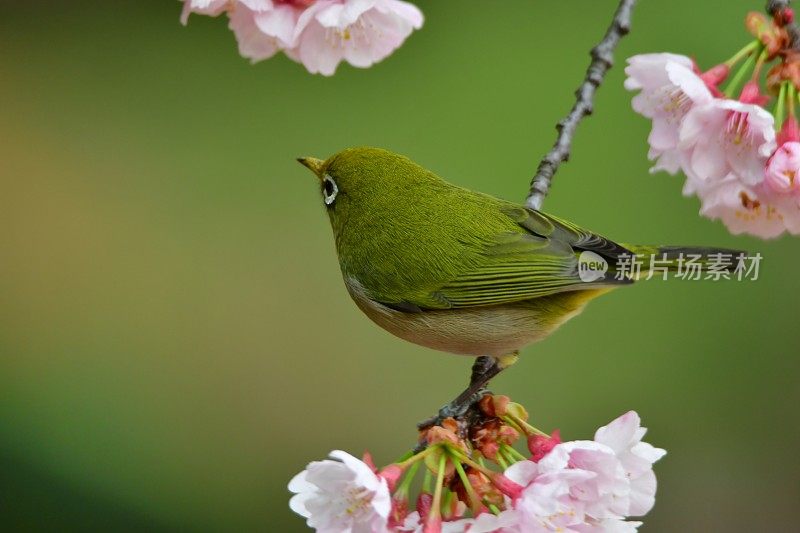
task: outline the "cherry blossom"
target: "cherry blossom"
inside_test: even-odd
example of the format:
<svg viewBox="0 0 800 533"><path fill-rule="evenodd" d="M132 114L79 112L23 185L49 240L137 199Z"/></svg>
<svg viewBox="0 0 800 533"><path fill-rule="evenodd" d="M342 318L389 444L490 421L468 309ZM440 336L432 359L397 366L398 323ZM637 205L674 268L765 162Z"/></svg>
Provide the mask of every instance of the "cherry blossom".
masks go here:
<svg viewBox="0 0 800 533"><path fill-rule="evenodd" d="M180 20L183 25L188 24L189 15L192 13L211 16L217 16L223 12L229 5L229 0L183 0L184 2Z"/></svg>
<svg viewBox="0 0 800 533"><path fill-rule="evenodd" d="M784 219L784 212L791 214L790 206L767 198L760 192L764 189L746 185L736 174L729 174L723 179L699 188L697 193L701 200L701 214L711 219L720 219L733 235L746 233L767 239L776 237L786 230L786 225Z"/></svg>
<svg viewBox="0 0 800 533"><path fill-rule="evenodd" d="M652 121L648 157L656 162L651 171L681 172L687 177L682 192L687 196L697 196L701 203L700 214L710 219L719 220L734 234L746 234L768 239L787 233L800 235L800 129L797 118L800 101L800 55L792 37L794 13L791 9L777 10L770 8L770 17L752 12L745 17L745 26L754 38L726 61L702 73L689 57L670 53L641 54L628 59L626 89L640 91L632 100L634 110Z"/></svg>
<svg viewBox="0 0 800 533"><path fill-rule="evenodd" d="M365 463L341 451L332 452L330 460L312 463L290 483L292 509L307 519L308 526L327 533L376 532L397 531L411 533L544 533L548 532L581 533L634 533L642 523L627 518L646 514L654 505L656 482L652 467L666 452L642 441L647 429L641 427L638 414L631 410L596 431L594 440L561 441L557 430L549 436L527 424L527 410L503 396L486 395L479 403L483 418L467 434L461 433L455 419L448 419L423 431L426 448L378 470L366 454ZM527 437L539 459L529 459L511 448L515 440L504 428L505 423L515 425L517 438ZM425 469L428 480L415 505L410 503L409 487L419 469ZM491 439L495 442L493 460L483 454L475 444L487 445ZM503 471L491 470L484 462L494 462L503 467Z"/></svg>
<svg viewBox="0 0 800 533"><path fill-rule="evenodd" d="M579 485L595 477L593 473L584 470L563 468L546 471L538 464L531 461L521 461L511 466L505 473L508 477L525 487L520 499L516 502L514 508L519 512L519 522L516 527L509 530L521 532L570 531L572 527L585 523L582 503L572 497L571 492L572 487Z"/></svg>
<svg viewBox="0 0 800 533"><path fill-rule="evenodd" d="M570 498L581 508L582 512L595 519L618 518L628 515L630 487L624 471L613 450L606 446L592 441L574 441L561 444L538 463L544 472L559 472L569 468L575 469L592 474L570 487Z"/></svg>
<svg viewBox="0 0 800 533"><path fill-rule="evenodd" d="M414 4L399 0L185 0L180 22L186 24L191 13L214 16L226 13L229 19L229 26L237 40L240 54L254 62L267 59L282 51L290 58L301 63L311 72L331 76L341 62L345 61L356 67L366 68L385 58L401 45L412 32L423 25L423 15Z"/></svg>
<svg viewBox="0 0 800 533"><path fill-rule="evenodd" d="M759 106L728 99L716 99L706 105L694 107L686 116L680 128L680 140L679 149L692 152L684 169L690 180L717 182L732 173L739 177L744 185L756 185L762 181L766 162L776 147L775 140L774 119L771 114Z"/></svg>
<svg viewBox="0 0 800 533"><path fill-rule="evenodd" d="M291 509L307 519L307 525L319 531L365 533L388 531L387 525L391 504L387 482L381 478L364 462L343 451L336 450L330 453L331 460L326 460L310 463L305 470L294 477L287 488L295 494L290 501Z"/></svg>
<svg viewBox="0 0 800 533"><path fill-rule="evenodd" d="M673 54L661 53L640 55L629 58L625 71L628 77L625 81L625 87L629 90L641 90L632 100L634 110L653 121L651 132L648 139L650 146L648 157L655 163L650 172L663 170L673 174L680 170L681 154L678 148L680 128L685 115L695 107L709 103L713 100L713 95L702 78L693 71L693 61L689 57Z"/></svg>
<svg viewBox="0 0 800 533"><path fill-rule="evenodd" d="M769 159L766 169L765 182L768 187L777 194L787 195L800 193L800 160L800 142L794 141L782 144Z"/></svg>
<svg viewBox="0 0 800 533"><path fill-rule="evenodd" d="M514 510L505 510L496 515L486 511L475 518L463 518L456 520L441 522L441 533L490 533L498 531L509 532L519 524L519 513ZM396 531L405 532L423 533L424 528L424 520L422 520L418 511L414 511L408 515L403 525Z"/></svg>
<svg viewBox="0 0 800 533"><path fill-rule="evenodd" d="M657 448L641 440L648 430L642 427L639 415L634 411L630 411L608 424L598 429L595 435L595 442L606 446L612 450L618 459L631 486L630 501L630 506L624 514L628 516L642 516L651 510L655 502L656 479L651 466L666 454L665 450Z"/></svg>
<svg viewBox="0 0 800 533"><path fill-rule="evenodd" d="M422 12L412 4L398 0L349 0L343 3L332 0L322 0L307 8L299 18L294 34L298 46L287 53L293 58L302 62L310 72L332 75L340 62L344 60L356 67L366 68L385 58L401 45L414 29L419 29L423 22Z"/></svg>

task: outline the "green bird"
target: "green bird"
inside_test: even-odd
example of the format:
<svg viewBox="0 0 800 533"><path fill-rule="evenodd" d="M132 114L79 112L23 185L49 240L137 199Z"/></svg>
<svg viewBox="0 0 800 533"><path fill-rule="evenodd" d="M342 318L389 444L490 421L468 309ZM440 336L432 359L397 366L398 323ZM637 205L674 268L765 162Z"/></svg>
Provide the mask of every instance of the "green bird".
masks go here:
<svg viewBox="0 0 800 533"><path fill-rule="evenodd" d="M724 254L734 258L739 252L721 249L622 245L566 221L527 207L454 185L403 156L379 148L361 147L346 149L325 160L309 157L297 159L317 176L333 232L344 284L358 307L375 323L398 337L435 350L478 357L468 389L439 411L439 418L462 415L492 377L517 360L520 348L547 337L566 321L580 313L589 301L619 286L634 283L636 274L619 266L635 257L647 266L653 254L667 259L669 269L676 269L680 254ZM584 264L607 265L607 271L581 272L582 259Z"/></svg>

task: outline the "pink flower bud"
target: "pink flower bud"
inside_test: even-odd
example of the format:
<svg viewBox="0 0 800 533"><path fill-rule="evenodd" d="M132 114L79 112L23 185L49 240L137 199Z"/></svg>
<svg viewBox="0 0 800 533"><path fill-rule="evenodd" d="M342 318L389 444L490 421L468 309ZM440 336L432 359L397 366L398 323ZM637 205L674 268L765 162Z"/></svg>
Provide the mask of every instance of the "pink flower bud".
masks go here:
<svg viewBox="0 0 800 533"><path fill-rule="evenodd" d="M430 514L432 503L433 497L430 493L422 492L418 496L416 503L416 509L420 516L426 516Z"/></svg>
<svg viewBox="0 0 800 533"><path fill-rule="evenodd" d="M789 116L786 120L777 136L776 140L779 146L785 143L792 142L800 142L800 129L797 120L793 117Z"/></svg>
<svg viewBox="0 0 800 533"><path fill-rule="evenodd" d="M392 531L397 529L404 524L404 522L409 513L408 500L407 496L403 495L403 496L394 495L392 499L392 504L389 519L389 526Z"/></svg>
<svg viewBox="0 0 800 533"><path fill-rule="evenodd" d="M362 456L362 462L363 462L375 473L379 472L378 471L375 465L372 457L370 453L371 452L365 451Z"/></svg>
<svg viewBox="0 0 800 533"><path fill-rule="evenodd" d="M726 79L730 71L730 67L725 64L718 64L699 76L708 87L716 87Z"/></svg>
<svg viewBox="0 0 800 533"><path fill-rule="evenodd" d="M500 473L496 473L491 476L491 480L497 489L507 496L515 500L521 496L524 487L516 483L502 474Z"/></svg>
<svg viewBox="0 0 800 533"><path fill-rule="evenodd" d="M776 193L785 194L800 192L800 153L800 142L787 142L782 144L768 160L765 172L765 181L768 187Z"/></svg>
<svg viewBox="0 0 800 533"><path fill-rule="evenodd" d="M389 488L390 492L393 492L399 479L403 473L403 468L396 464L390 464L382 469L378 474L382 478L386 480Z"/></svg>
<svg viewBox="0 0 800 533"><path fill-rule="evenodd" d="M528 448L532 455L532 461L537 462L547 455L557 444L561 443L560 432L559 430L555 430L549 437L541 435L533 435L528 438Z"/></svg>
<svg viewBox="0 0 800 533"><path fill-rule="evenodd" d="M429 516L426 520L425 524L423 528L423 533L441 533L442 529L442 520L440 516L432 517Z"/></svg>
<svg viewBox="0 0 800 533"><path fill-rule="evenodd" d="M762 106L768 102L769 97L761 93L758 83L754 81L749 81L744 86L740 94L739 101L743 103Z"/></svg>

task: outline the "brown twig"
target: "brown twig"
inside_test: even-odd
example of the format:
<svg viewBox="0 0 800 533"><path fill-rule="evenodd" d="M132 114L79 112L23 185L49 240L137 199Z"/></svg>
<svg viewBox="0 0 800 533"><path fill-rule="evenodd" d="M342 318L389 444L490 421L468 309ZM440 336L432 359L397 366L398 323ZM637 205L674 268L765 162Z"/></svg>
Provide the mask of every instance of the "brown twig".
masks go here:
<svg viewBox="0 0 800 533"><path fill-rule="evenodd" d="M557 124L558 135L555 144L540 162L536 174L531 180L530 191L526 201L527 206L534 209L540 209L543 202L549 191L552 179L561 163L569 159L573 137L578 125L583 118L592 113L594 96L597 89L602 83L607 72L613 64L613 53L620 39L630 31L632 13L636 0L621 0L609 28L600 43L591 50L592 59L583 82L576 91L576 101L570 113Z"/></svg>

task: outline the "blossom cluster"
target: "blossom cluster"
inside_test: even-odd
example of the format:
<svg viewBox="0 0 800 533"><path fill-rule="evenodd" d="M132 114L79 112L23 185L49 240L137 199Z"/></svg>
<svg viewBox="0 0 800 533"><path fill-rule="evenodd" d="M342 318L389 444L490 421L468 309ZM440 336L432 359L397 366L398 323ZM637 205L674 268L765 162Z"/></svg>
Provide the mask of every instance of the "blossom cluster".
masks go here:
<svg viewBox="0 0 800 533"><path fill-rule="evenodd" d="M687 178L683 190L685 195L696 195L701 201L701 214L712 219L720 219L733 234L747 233L764 238L777 237L783 233L800 234L800 136L796 114L800 84L800 52L792 42L786 26L793 22L794 14L788 8L769 18L758 13L749 13L745 23L755 39L728 60L704 72L687 56L665 53L637 55L628 59L626 89L640 91L632 100L634 110L652 121L649 157L655 164L650 171L683 172ZM774 98L775 104L770 112L765 105ZM764 67L774 61L775 65L766 72Z"/></svg>
<svg viewBox="0 0 800 533"><path fill-rule="evenodd" d="M282 51L293 60L302 63L310 72L331 76L343 59L354 66L366 68L385 58L401 45L414 29L419 29L423 22L423 15L417 7L401 0L183 0L182 24L186 24L191 13L214 16L226 13L229 19L229 28L234 32L241 55L255 62L269 58Z"/></svg>
<svg viewBox="0 0 800 533"><path fill-rule="evenodd" d="M343 451L331 452L331 459L310 463L306 469L291 480L289 490L295 493L290 502L291 509L305 518L309 527L331 533L358 532L536 533L540 532L609 533L633 533L642 524L625 518L645 515L654 506L657 481L651 466L667 452L642 441L645 431L636 412L630 411L597 430L593 440L561 442L558 430L548 435L529 425L524 408L503 396L485 395L480 404L481 420L466 427L452 418L423 431L420 439L426 448L378 470L367 453L362 461ZM420 468L425 474L418 497L411 499L412 484ZM529 455L524 455L511 446L525 436Z"/></svg>

